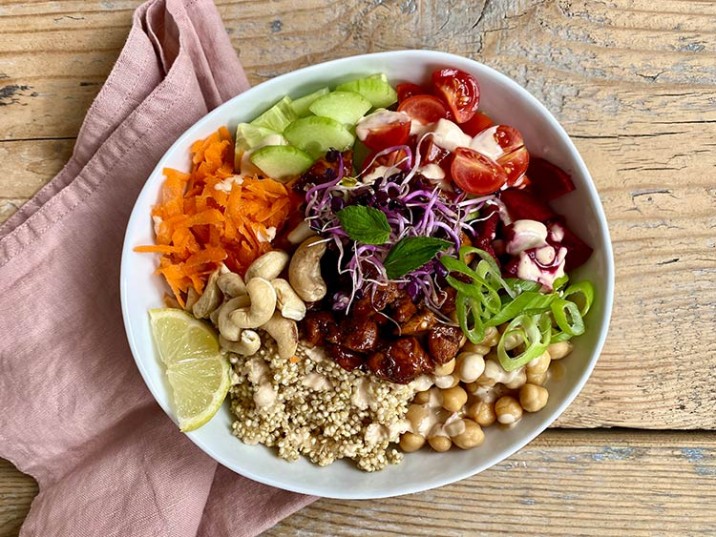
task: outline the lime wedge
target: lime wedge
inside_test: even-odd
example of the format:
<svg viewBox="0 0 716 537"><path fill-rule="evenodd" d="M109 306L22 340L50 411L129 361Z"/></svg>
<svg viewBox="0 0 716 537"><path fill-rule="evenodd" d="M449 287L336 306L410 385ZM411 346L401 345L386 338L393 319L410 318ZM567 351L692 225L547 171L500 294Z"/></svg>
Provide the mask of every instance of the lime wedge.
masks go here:
<svg viewBox="0 0 716 537"><path fill-rule="evenodd" d="M161 359L165 365L167 377L172 390L175 409L181 431L186 432L194 430L208 422L220 408L228 392L230 385L230 367L226 358L221 354L218 339L213 330L205 323L196 319L183 310L167 308L149 310L152 333Z"/></svg>

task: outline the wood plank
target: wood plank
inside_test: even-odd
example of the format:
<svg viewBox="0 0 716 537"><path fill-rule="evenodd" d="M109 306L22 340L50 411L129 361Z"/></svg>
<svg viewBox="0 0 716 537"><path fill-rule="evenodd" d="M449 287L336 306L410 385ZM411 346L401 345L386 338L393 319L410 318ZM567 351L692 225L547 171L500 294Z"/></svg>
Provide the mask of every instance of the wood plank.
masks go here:
<svg viewBox="0 0 716 537"><path fill-rule="evenodd" d="M439 489L402 497L372 501L321 500L291 516L266 533L271 536L308 535L538 535L629 535L633 537L663 535L713 535L716 530L716 433L637 432L616 430L612 431L548 431L512 457L479 475ZM0 537L17 535L18 523L26 516L31 499L37 492L35 481L17 471L7 462L0 462Z"/></svg>
<svg viewBox="0 0 716 537"><path fill-rule="evenodd" d="M591 536L602 535L656 536L661 535L713 535L716 530L716 492L713 487L716 470L716 435L704 433L636 433L625 431L565 432L550 431L509 459L474 477L436 490L391 499L368 501L321 500L286 519L264 535L275 537L294 535L443 535L447 536L470 535L492 536L511 535Z"/></svg>
<svg viewBox="0 0 716 537"><path fill-rule="evenodd" d="M30 508L30 504L39 491L34 479L18 470L8 461L0 458L0 537L15 537L19 532L20 527Z"/></svg>

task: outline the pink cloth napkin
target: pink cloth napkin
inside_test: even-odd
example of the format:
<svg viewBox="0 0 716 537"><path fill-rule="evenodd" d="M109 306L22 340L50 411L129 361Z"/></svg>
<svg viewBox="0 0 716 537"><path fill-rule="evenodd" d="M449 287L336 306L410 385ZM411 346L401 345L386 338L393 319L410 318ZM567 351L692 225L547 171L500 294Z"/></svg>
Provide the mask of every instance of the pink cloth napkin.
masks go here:
<svg viewBox="0 0 716 537"><path fill-rule="evenodd" d="M218 465L183 436L155 403L134 365L123 331L118 288L120 254L124 231L132 205L147 176L174 139L209 110L248 87L248 83L211 0L151 0L137 9L128 41L108 79L88 113L78 137L73 156L62 172L0 228L0 454L37 479L40 490L22 529L21 535L56 536L236 536L257 534L315 498L285 492L250 481Z"/></svg>

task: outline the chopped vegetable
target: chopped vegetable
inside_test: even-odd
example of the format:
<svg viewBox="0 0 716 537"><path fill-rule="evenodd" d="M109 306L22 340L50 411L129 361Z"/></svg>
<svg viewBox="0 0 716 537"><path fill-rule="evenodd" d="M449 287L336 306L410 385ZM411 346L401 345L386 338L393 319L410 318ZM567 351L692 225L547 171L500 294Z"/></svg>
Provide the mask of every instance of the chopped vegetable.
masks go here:
<svg viewBox="0 0 716 537"><path fill-rule="evenodd" d="M503 332L498 344L497 355L501 365L507 371L513 371L542 354L551 342L564 341L583 333L585 329L583 318L590 309L593 299L593 285L587 281L579 282L560 292L567 280L566 276L555 282L555 291L551 293L540 292L538 287L531 282L515 279L504 280L500 275L495 261L488 253L473 247L462 247L458 257L443 256L440 261L450 273L445 280L457 291L456 303L458 322L463 332L472 343L479 343L485 336L485 328L509 323ZM523 350L512 357L505 347L506 338L517 338ZM473 269L467 258L476 253L480 259ZM570 297L580 294L584 299L581 309Z"/></svg>
<svg viewBox="0 0 716 537"><path fill-rule="evenodd" d="M200 295L209 276L222 261L232 270L242 274L253 260L272 249L270 241L295 208L289 193L284 185L274 180L233 176L233 144L228 130L222 127L219 131L192 145L192 170L189 174L170 169L164 169L165 180L159 203L153 208L152 215L155 222L155 245L136 247L137 252L153 252L162 254L157 272L165 278L180 305L185 305L185 296L191 286Z"/></svg>

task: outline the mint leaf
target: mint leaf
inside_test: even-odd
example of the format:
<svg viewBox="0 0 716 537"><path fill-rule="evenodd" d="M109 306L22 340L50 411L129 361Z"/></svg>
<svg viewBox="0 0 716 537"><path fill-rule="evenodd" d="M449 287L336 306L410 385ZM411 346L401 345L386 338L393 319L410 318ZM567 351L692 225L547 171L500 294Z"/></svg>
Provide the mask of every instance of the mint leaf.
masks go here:
<svg viewBox="0 0 716 537"><path fill-rule="evenodd" d="M389 279L396 279L422 266L433 258L438 252L450 247L452 243L445 240L432 237L407 237L402 239L396 244L392 248L384 261L384 265Z"/></svg>
<svg viewBox="0 0 716 537"><path fill-rule="evenodd" d="M355 241L367 244L377 245L384 244L390 238L391 228L384 212L374 208L360 205L352 205L341 210L336 213L342 227L351 239Z"/></svg>

